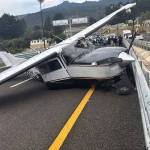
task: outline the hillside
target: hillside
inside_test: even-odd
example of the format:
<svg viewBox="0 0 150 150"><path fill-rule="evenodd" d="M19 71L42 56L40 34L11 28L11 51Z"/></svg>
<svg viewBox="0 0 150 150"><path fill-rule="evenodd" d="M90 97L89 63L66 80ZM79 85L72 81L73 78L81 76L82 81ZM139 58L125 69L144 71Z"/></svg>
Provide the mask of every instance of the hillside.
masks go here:
<svg viewBox="0 0 150 150"><path fill-rule="evenodd" d="M70 3L66 1L59 5L54 7L48 8L43 10L44 18L48 17L53 18L56 13L61 13L66 17L64 18L73 17L83 17L87 16L89 17L93 17L97 19L102 18L104 15L105 11L105 7L111 4L116 4L120 2L124 2L122 3L128 2L128 0L102 0L97 2L92 1L88 1L81 4L82 3ZM40 13L38 12L36 13L19 16L17 17L22 18L24 18L26 22L29 27L37 25L39 25L41 21L40 18Z"/></svg>

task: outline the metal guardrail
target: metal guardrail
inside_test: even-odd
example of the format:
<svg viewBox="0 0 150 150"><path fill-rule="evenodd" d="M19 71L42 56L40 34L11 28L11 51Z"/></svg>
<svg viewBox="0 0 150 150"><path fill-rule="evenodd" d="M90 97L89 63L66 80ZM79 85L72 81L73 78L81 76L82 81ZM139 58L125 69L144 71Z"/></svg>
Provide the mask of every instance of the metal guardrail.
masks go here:
<svg viewBox="0 0 150 150"><path fill-rule="evenodd" d="M146 149L149 150L150 150L150 90L144 74L140 64L134 52L133 48L131 48L130 53L135 59L135 61L132 65L135 80L138 94L140 106L141 113L143 126L145 139L146 145ZM129 47L130 44L129 43L127 40L124 40L124 45L125 43L126 47Z"/></svg>
<svg viewBox="0 0 150 150"><path fill-rule="evenodd" d="M136 85L138 93L140 106L141 113L143 126L145 138L146 144L146 148L149 150L150 150L150 90L145 77L141 67L135 55L133 50L131 50L130 53L136 60L134 64L132 64L134 74L135 82L136 80Z"/></svg>
<svg viewBox="0 0 150 150"><path fill-rule="evenodd" d="M142 48L146 50L150 51L150 42L146 41L139 40L135 40L134 43L135 46Z"/></svg>

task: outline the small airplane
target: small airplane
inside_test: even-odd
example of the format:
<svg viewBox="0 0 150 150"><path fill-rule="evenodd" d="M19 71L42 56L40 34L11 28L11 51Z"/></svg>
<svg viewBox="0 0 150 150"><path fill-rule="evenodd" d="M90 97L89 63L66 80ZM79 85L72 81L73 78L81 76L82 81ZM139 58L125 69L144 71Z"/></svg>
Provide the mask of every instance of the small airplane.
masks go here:
<svg viewBox="0 0 150 150"><path fill-rule="evenodd" d="M123 11L127 11L136 5L136 3L131 3L133 4L128 4L124 6L92 25L82 31L71 37L65 40L51 48L41 53L36 55L29 59L13 66L0 73L0 84L1 84L27 71L32 68L36 67L40 73L39 73L43 80L46 84L50 84L64 81L72 79L79 79L90 80L88 79L97 80L101 80L99 81L105 80L112 79L121 75L121 74L125 69L127 65L131 64L135 60L128 53L129 49L122 47L108 47L94 48L88 44L85 38L87 37L103 26L114 17L114 16ZM82 39L87 46L79 47L79 43L81 44Z"/></svg>

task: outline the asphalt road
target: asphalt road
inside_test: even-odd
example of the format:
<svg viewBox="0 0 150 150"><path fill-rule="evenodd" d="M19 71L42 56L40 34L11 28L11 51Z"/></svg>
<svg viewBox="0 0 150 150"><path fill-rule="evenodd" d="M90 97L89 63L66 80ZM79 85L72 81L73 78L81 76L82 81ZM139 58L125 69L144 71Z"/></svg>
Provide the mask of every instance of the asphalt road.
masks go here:
<svg viewBox="0 0 150 150"><path fill-rule="evenodd" d="M0 150L47 150L54 140L70 116L82 99L89 88L88 87L80 88L82 87L73 86L69 88L53 90L48 90L44 84L36 81L31 80L18 86L16 85L25 79L19 78L0 86ZM132 91L132 94L127 96L122 96L116 95L113 88L105 89L97 87L96 90L71 131L64 143L61 149L66 150L144 150L145 146L139 106L136 92ZM15 87L11 88L13 84Z"/></svg>

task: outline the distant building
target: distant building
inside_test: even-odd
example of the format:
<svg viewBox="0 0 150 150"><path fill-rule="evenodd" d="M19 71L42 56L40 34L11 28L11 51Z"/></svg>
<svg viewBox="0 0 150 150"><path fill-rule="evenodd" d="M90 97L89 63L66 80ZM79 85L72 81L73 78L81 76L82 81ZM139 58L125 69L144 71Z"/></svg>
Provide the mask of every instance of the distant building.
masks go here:
<svg viewBox="0 0 150 150"><path fill-rule="evenodd" d="M30 43L30 48L33 49L37 50L40 49L44 49L44 40L38 39L40 40L32 40ZM48 40L45 40L45 44L46 48L49 48L49 44Z"/></svg>

